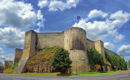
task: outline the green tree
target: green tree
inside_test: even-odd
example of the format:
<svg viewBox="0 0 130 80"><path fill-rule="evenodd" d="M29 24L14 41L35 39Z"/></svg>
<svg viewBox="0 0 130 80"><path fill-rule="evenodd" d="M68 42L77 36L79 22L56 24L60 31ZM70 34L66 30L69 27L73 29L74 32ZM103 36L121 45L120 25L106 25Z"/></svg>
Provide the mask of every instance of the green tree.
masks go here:
<svg viewBox="0 0 130 80"><path fill-rule="evenodd" d="M128 61L129 67L130 69L130 60Z"/></svg>
<svg viewBox="0 0 130 80"><path fill-rule="evenodd" d="M127 68L127 62L122 58L118 57L119 63L119 69L122 70L126 70Z"/></svg>
<svg viewBox="0 0 130 80"><path fill-rule="evenodd" d="M104 64L104 63L102 55L97 52L96 49L92 48L93 49L88 49L87 52L88 59L90 66L91 70L94 70L94 65L97 64L101 65L102 67Z"/></svg>
<svg viewBox="0 0 130 80"><path fill-rule="evenodd" d="M126 61L122 58L118 57L120 56L111 55L113 54L110 55L106 50L105 53L106 59L109 63L110 61L111 66L113 70L126 70L127 69L127 65Z"/></svg>
<svg viewBox="0 0 130 80"><path fill-rule="evenodd" d="M68 51L64 50L63 48L59 48L54 54L54 56L51 61L51 65L53 66L54 70L58 71L62 73L66 73L64 72L71 67L71 65L72 61L70 60Z"/></svg>

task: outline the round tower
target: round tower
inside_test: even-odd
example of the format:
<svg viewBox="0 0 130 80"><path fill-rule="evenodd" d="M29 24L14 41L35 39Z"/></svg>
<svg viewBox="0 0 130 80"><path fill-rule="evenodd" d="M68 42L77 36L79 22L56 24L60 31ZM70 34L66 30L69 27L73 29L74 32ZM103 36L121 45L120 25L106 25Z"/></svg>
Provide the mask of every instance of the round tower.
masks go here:
<svg viewBox="0 0 130 80"><path fill-rule="evenodd" d="M81 28L74 27L69 29L65 31L64 32L64 48L69 51L70 55L69 56L72 62L71 66L72 66L71 68L72 72L85 72L89 71L88 62L87 56L86 54L86 50L85 52L86 48L86 34L85 30L84 30Z"/></svg>
<svg viewBox="0 0 130 80"><path fill-rule="evenodd" d="M85 42L86 40L86 34L85 30L84 30L81 28L75 27L73 27L65 31L64 32L64 48L67 50L85 50L86 46Z"/></svg>

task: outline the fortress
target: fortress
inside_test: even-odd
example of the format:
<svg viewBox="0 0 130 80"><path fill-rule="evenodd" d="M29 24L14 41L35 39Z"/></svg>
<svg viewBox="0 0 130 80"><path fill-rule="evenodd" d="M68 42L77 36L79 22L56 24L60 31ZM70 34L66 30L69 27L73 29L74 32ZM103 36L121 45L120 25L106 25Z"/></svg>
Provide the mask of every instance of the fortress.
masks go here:
<svg viewBox="0 0 130 80"><path fill-rule="evenodd" d="M40 50L47 46L54 47L52 46L57 46L62 47L67 50L70 54L69 56L72 61L72 65L71 63L72 68L72 72L88 72L89 70L89 66L88 59L86 53L86 49L89 49L94 48L102 55L104 60L105 60L105 57L104 50L106 50L110 53L108 54L113 54L117 56L118 56L117 54L105 48L104 49L104 45L103 41L99 40L95 41L90 40L87 38L86 37L86 31L81 28L75 27L73 27L65 31L56 33L36 33L35 31L31 30L27 32L26 32L25 36L24 45L24 49L15 49L15 56L14 63L17 63L18 61L18 66L15 70L14 72L16 73L20 73L23 72L25 66L28 60L33 56L37 54L39 54Z"/></svg>

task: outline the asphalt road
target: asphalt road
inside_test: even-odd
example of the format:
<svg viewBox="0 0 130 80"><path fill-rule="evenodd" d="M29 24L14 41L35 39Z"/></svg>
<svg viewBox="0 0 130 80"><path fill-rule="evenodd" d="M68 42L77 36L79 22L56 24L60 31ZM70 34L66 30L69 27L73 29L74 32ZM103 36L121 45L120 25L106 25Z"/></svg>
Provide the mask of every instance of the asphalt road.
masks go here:
<svg viewBox="0 0 130 80"><path fill-rule="evenodd" d="M86 76L82 77L76 76L69 76L71 77L67 76L65 77L57 76L59 77L55 76L34 76L20 75L14 75L4 74L0 74L0 80L130 80L130 72L128 77L128 73L121 73L119 74L112 75L98 76Z"/></svg>

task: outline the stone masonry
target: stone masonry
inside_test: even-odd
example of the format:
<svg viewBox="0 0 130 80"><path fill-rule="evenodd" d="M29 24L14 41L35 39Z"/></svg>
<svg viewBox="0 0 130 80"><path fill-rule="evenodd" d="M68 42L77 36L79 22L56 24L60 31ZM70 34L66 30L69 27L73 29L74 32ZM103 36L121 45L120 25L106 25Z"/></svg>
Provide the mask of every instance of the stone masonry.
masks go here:
<svg viewBox="0 0 130 80"><path fill-rule="evenodd" d="M86 52L87 49L94 48L102 55L104 60L105 60L105 57L104 50L106 50L112 54L116 55L116 54L109 50L104 48L104 44L101 40L95 41L90 40L87 38L86 37L86 31L81 28L75 27L73 27L65 31L56 33L36 33L35 31L31 30L27 32L26 31L25 37L23 53L22 54L22 50L18 53L16 53L20 50L16 50L15 52L16 54L14 55L20 54L19 56L21 55L21 57L15 56L15 61L19 61L18 67L16 68L14 72L16 73L20 73L23 72L25 65L29 58L30 58L35 55L39 53L40 50L47 46L54 47L52 46L57 46L62 47L67 50L68 50L70 54L70 58L72 61L72 69L71 67L72 72L88 72L90 70L89 67L88 61L87 57Z"/></svg>
<svg viewBox="0 0 130 80"><path fill-rule="evenodd" d="M17 49L16 47L15 51L15 55L14 64L19 62L22 56L23 52L23 50L21 49Z"/></svg>

